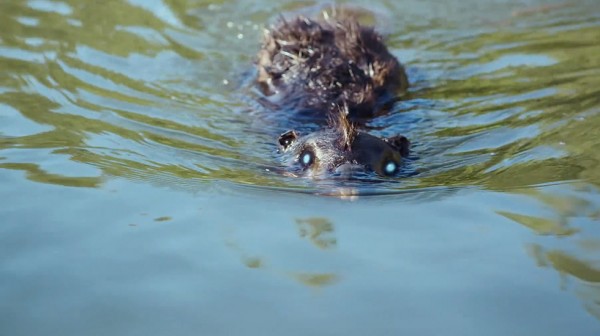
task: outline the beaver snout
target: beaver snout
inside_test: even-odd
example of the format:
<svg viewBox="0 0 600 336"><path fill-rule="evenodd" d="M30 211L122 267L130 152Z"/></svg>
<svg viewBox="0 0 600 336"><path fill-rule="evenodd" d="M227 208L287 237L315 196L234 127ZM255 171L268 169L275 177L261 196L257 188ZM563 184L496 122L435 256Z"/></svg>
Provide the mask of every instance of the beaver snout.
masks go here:
<svg viewBox="0 0 600 336"><path fill-rule="evenodd" d="M365 172L365 168L363 165L347 162L335 168L334 173L336 176L342 179L350 179L357 176L357 175L364 174Z"/></svg>

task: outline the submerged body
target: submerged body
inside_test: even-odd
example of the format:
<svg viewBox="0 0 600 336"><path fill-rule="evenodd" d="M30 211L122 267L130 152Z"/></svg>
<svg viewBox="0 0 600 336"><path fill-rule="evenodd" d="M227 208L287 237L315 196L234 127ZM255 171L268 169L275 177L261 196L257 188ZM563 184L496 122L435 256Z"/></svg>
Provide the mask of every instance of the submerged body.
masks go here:
<svg viewBox="0 0 600 336"><path fill-rule="evenodd" d="M288 21L282 19L279 24L267 31L257 60L258 74L256 81L270 107L282 113L301 114L310 117L315 124L324 126L307 135L301 136L293 130L283 133L279 139L280 151L287 166L291 169L294 176L322 177L331 174L351 177L356 171L373 172L383 176L394 176L398 172L403 156L408 156L409 142L405 137L399 135L391 138L379 138L359 129L366 119L375 117L387 109L398 93L408 88L408 81L403 67L389 51L383 42L383 38L371 27L362 26L354 16L343 14L337 17L325 16L321 20L298 17Z"/></svg>

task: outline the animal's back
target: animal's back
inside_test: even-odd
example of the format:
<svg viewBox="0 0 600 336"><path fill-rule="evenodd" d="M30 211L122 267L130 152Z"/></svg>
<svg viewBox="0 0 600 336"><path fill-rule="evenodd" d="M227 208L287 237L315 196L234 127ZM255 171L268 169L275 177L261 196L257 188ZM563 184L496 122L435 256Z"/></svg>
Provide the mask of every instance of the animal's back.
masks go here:
<svg viewBox="0 0 600 336"><path fill-rule="evenodd" d="M345 16L319 19L311 19L301 16L288 21L281 19L279 23L271 29L266 31L262 47L257 59L258 71L257 82L265 95L270 96L271 102L280 107L293 110L306 109L314 110L321 114L326 114L342 105L347 105L350 118L368 118L376 115L381 104L394 97L396 93L408 87L407 77L402 66L386 47L381 36L373 28L360 25L354 18Z"/></svg>

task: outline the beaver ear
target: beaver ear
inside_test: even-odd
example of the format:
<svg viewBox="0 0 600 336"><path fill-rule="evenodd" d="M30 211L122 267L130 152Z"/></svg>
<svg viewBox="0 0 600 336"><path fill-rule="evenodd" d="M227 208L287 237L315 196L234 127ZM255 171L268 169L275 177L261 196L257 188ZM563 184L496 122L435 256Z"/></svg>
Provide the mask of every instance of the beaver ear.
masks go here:
<svg viewBox="0 0 600 336"><path fill-rule="evenodd" d="M284 150L288 148L298 137L298 135L294 130L290 130L280 135L278 141L279 144Z"/></svg>
<svg viewBox="0 0 600 336"><path fill-rule="evenodd" d="M401 156L405 157L409 155L409 152L410 142L406 137L401 135L397 135L389 138L386 138L385 141L389 144L395 149L400 152Z"/></svg>

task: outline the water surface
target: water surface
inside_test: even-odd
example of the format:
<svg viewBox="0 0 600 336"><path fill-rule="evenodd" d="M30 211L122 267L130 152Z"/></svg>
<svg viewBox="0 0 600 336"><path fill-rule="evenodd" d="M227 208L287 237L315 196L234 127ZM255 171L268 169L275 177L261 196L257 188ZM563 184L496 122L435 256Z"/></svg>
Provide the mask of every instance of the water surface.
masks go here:
<svg viewBox="0 0 600 336"><path fill-rule="evenodd" d="M349 198L328 197L333 185L276 174L276 130L246 90L263 29L282 13L317 13L325 2L205 1L192 0L30 1L4 0L0 7L0 198L0 334L13 335L242 335L378 335L401 334L432 335L598 335L600 331L600 155L596 148L600 143L600 5L591 1L355 1L351 5L372 10L365 18L386 33L390 50L406 65L412 85L408 95L388 114L369 122L373 134L385 136L402 133L414 143L407 176L372 185L352 185L363 195Z"/></svg>

